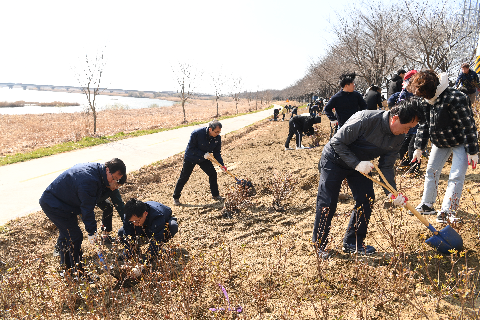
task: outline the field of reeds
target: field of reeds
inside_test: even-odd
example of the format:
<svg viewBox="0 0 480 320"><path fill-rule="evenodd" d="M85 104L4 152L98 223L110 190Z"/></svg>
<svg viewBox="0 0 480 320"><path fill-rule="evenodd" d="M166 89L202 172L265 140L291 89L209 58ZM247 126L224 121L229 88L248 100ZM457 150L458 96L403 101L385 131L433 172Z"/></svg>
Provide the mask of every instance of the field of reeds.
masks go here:
<svg viewBox="0 0 480 320"><path fill-rule="evenodd" d="M329 247L334 256L326 261L317 258L311 240L318 181L318 160L330 134L329 121L324 117L325 121L318 125L311 149L283 151L289 122L265 121L223 137L222 155L229 170L239 178L252 180L256 190L253 196L242 194L231 177L219 171L218 178L221 192L226 198L225 203L212 201L206 175L197 167L181 195L182 206L173 207L172 193L182 166L182 155L177 155L131 174L126 184L120 190L125 201L133 197L145 201L154 200L171 207L179 223L179 233L163 247L162 255L155 263L146 265L140 278L131 278L131 269L139 261L125 261L118 259L123 249L118 245L103 248L110 271L104 271L93 247L84 239L84 256L86 267L100 278L93 284L61 277L57 259L52 254L57 235L55 227L41 211L15 220L0 229L0 319L312 319L480 319L479 280L480 273L479 256L480 230L479 203L480 179L476 170L468 169L458 215L464 221L452 226L463 238L464 250L443 256L423 242L432 233L404 209L389 206L381 188L375 187L376 199L365 243L377 247L377 254L366 256L342 253L342 240L354 203L347 185L342 188L343 195L332 223ZM423 188L423 176L399 173L396 178L398 190L406 194L414 207L419 202ZM438 203L445 191L450 167L448 162L440 178ZM435 222L435 215L426 217L437 229L445 227ZM117 215L114 219L114 230L121 225ZM309 138L305 138L303 145L310 144ZM99 222L102 213L96 210Z"/></svg>

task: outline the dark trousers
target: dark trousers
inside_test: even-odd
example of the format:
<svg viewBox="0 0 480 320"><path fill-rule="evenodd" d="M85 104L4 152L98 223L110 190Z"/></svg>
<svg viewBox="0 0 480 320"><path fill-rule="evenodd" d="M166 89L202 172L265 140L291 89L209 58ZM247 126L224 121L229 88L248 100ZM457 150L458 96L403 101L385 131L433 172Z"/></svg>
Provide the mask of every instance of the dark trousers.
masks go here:
<svg viewBox="0 0 480 320"><path fill-rule="evenodd" d="M194 168L197 164L184 160L182 170L174 191L173 196L174 199L179 199L182 191L190 176ZM210 161L206 160L199 163L198 164L203 171L208 175L209 179L210 189L213 197L219 196L219 192L217 180L217 173L213 165Z"/></svg>
<svg viewBox="0 0 480 320"><path fill-rule="evenodd" d="M78 220L77 215L71 212L67 212L54 208L52 208L40 200L40 204L44 212L47 216L55 225L59 230L59 236L57 241L57 245L60 253L60 264L65 266L68 269L72 268L76 270L82 270L82 251L81 247L83 239L83 234L78 224Z"/></svg>
<svg viewBox="0 0 480 320"><path fill-rule="evenodd" d="M415 134L407 134L403 142L400 150L399 151L400 159L402 160L401 165L410 165L410 163L412 159L414 150Z"/></svg>
<svg viewBox="0 0 480 320"><path fill-rule="evenodd" d="M112 191L108 189L108 196L111 200L111 202L107 202L107 199L102 201L98 202L96 206L100 208L103 212L102 217L102 223L104 231L111 232L112 230L113 210L114 204L117 211L123 223L123 210L124 204L118 189Z"/></svg>
<svg viewBox="0 0 480 320"><path fill-rule="evenodd" d="M299 131L295 129L292 123L290 121L289 126L289 133L287 137L287 139L285 143L285 148L289 148L289 145L292 138L295 133L296 139L296 146L300 148L301 144L302 135Z"/></svg>
<svg viewBox="0 0 480 320"><path fill-rule="evenodd" d="M375 198L373 186L373 182L354 169L347 169L327 160L323 153L319 164L320 176L316 206L316 215L314 225L312 240L322 251L326 247L332 219L337 209L338 196L340 192L342 182L346 177L356 203L349 222L343 241L345 243L361 246L366 236L369 221L371 213L371 207Z"/></svg>

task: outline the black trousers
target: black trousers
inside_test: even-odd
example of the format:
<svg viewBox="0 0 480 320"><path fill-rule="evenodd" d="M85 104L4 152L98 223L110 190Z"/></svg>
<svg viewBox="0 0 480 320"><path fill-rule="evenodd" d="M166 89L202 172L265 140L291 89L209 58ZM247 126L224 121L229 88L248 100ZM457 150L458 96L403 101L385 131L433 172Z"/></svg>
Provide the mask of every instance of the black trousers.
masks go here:
<svg viewBox="0 0 480 320"><path fill-rule="evenodd" d="M190 176L194 168L197 164L184 160L182 170L174 191L173 196L174 199L179 199L182 191ZM217 173L213 165L210 161L206 160L199 163L198 164L203 171L208 175L209 179L210 189L213 197L219 196L219 192L217 180Z"/></svg>
<svg viewBox="0 0 480 320"><path fill-rule="evenodd" d="M361 246L366 236L369 221L375 196L373 186L373 182L354 169L345 169L326 159L323 153L319 165L320 175L316 206L316 215L314 225L312 240L322 251L326 247L332 219L337 209L338 196L340 192L342 181L346 178L351 189L356 204L351 216L343 241L345 243Z"/></svg>
<svg viewBox="0 0 480 320"><path fill-rule="evenodd" d="M82 263L82 251L81 247L83 240L83 234L78 224L78 220L77 215L70 212L66 212L56 208L52 208L41 200L40 201L40 205L46 215L55 225L59 230L59 236L57 240L57 243L60 254L60 264L65 266L68 269L83 270Z"/></svg>
<svg viewBox="0 0 480 320"><path fill-rule="evenodd" d="M401 165L411 165L411 163L410 163L412 159L414 150L415 134L407 134L403 142L400 150L399 151L400 158L402 161Z"/></svg>
<svg viewBox="0 0 480 320"><path fill-rule="evenodd" d="M296 139L296 146L299 147L301 146L302 134L294 128L293 124L290 121L289 126L289 133L286 140L285 145L286 148L289 148L290 141L292 138L295 133Z"/></svg>

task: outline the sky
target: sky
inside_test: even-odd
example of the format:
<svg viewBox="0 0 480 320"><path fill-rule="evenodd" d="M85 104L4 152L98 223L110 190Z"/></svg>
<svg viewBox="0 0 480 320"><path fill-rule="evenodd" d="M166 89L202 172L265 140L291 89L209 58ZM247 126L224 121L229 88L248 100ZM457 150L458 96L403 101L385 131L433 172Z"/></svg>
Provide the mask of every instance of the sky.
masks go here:
<svg viewBox="0 0 480 320"><path fill-rule="evenodd" d="M2 48L0 55L0 83L6 82L34 84L79 86L79 76L85 68L85 56L92 60L103 53L104 65L100 86L115 89L166 91L178 91L179 65L188 65L196 80L192 84L196 92L213 93L215 82L223 95L235 91L231 83L235 80L240 81L239 91L251 91L271 89L284 89L304 76L310 64L318 60L332 41L330 22L351 1L301 0L272 0L212 1L208 0L106 1L99 0L91 1L17 1L11 0L0 3L2 14L0 21Z"/></svg>

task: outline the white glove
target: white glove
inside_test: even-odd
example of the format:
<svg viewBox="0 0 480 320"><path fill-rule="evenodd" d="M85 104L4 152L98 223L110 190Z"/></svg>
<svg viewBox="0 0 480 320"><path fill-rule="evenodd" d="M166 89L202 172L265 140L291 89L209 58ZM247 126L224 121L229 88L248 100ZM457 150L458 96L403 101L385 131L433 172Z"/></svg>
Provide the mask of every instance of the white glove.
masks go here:
<svg viewBox="0 0 480 320"><path fill-rule="evenodd" d="M330 121L330 124L333 126L338 125L338 121L336 120L332 120L334 121Z"/></svg>
<svg viewBox="0 0 480 320"><path fill-rule="evenodd" d="M96 231L93 235L88 235L88 239L91 244L93 244L93 245L97 243L98 239L98 236Z"/></svg>
<svg viewBox="0 0 480 320"><path fill-rule="evenodd" d="M420 149L416 149L413 154L412 157L412 161L411 161L412 163L417 162L419 162L420 164L422 155L422 150Z"/></svg>
<svg viewBox="0 0 480 320"><path fill-rule="evenodd" d="M366 175L370 173L370 172L374 167L374 165L369 161L362 161L355 167L355 171L356 170Z"/></svg>
<svg viewBox="0 0 480 320"><path fill-rule="evenodd" d="M139 277L144 269L144 265L142 264L138 264L130 270L132 274L135 278Z"/></svg>
<svg viewBox="0 0 480 320"><path fill-rule="evenodd" d="M209 154L208 152L204 154L204 158L208 160L210 157L210 152Z"/></svg>
<svg viewBox="0 0 480 320"><path fill-rule="evenodd" d="M468 154L468 165L472 164L472 169L475 169L478 162L478 154L474 155L472 155Z"/></svg>
<svg viewBox="0 0 480 320"><path fill-rule="evenodd" d="M387 197L393 200L393 204L397 206L401 206L405 207L406 204L408 200L408 198L401 193L398 193L398 195L396 198L391 192Z"/></svg>

